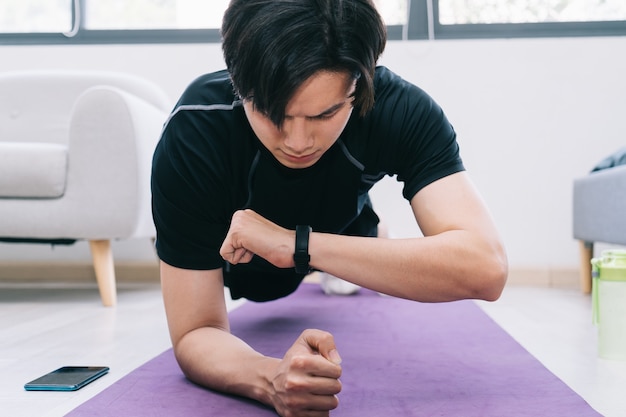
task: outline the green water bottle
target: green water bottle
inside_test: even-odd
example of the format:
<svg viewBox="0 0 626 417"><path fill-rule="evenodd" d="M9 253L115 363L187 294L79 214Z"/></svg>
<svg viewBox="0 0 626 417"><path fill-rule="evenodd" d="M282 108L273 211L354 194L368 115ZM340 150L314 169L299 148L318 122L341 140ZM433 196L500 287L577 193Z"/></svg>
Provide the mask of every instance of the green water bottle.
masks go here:
<svg viewBox="0 0 626 417"><path fill-rule="evenodd" d="M593 320L598 329L598 355L602 358L620 360L626 360L626 250L611 249L603 251L600 258L591 259L592 269L592 286Z"/></svg>

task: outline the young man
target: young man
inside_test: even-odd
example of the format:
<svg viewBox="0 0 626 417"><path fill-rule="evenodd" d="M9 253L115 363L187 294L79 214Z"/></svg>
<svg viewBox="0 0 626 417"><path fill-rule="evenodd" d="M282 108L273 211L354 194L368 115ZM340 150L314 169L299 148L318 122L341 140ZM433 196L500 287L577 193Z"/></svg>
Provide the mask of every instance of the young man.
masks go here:
<svg viewBox="0 0 626 417"><path fill-rule="evenodd" d="M222 29L224 54L228 70L201 76L188 87L166 124L153 161L153 208L164 298L170 332L178 362L188 378L207 387L252 398L274 407L281 416L326 415L339 404L336 394L340 391L341 360L331 335L321 330L306 329L281 358L267 358L230 333L222 286L228 286L233 297L266 302L292 293L310 269L320 270L354 284L397 297L426 302L474 298L490 300L498 299L507 277L507 256L489 213L464 170L454 132L438 105L424 92L376 63L386 43L385 28L371 0L233 0L225 14ZM378 221L367 192L383 175L396 175L404 184L403 195L409 202L424 236L411 239L376 239Z"/></svg>

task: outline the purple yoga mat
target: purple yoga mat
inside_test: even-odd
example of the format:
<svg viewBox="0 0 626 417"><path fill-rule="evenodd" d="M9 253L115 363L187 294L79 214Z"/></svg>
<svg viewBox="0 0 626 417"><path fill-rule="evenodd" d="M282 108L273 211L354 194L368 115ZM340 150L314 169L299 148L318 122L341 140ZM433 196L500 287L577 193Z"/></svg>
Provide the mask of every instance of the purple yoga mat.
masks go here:
<svg viewBox="0 0 626 417"><path fill-rule="evenodd" d="M600 416L585 401L542 365L493 321L472 300L438 304L424 304L383 296L362 289L358 295L345 297L324 295L317 285L303 284L297 292L287 298L268 303L247 303L230 313L232 331L264 354L281 357L305 328L317 328L329 331L333 334L343 360L342 391L339 395L340 406L330 414L335 417L426 416L500 417L575 416ZM139 417L276 416L274 411L253 401L214 392L195 385L184 378L176 363L172 351L168 350L140 367L70 413L70 417L128 416Z"/></svg>

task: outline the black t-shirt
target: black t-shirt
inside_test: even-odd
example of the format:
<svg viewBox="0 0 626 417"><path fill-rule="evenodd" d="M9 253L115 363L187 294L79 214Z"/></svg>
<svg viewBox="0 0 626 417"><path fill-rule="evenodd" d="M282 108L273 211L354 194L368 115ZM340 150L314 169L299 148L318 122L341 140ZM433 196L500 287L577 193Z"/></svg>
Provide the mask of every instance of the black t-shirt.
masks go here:
<svg viewBox="0 0 626 417"><path fill-rule="evenodd" d="M157 231L157 252L162 261L180 268L201 270L216 269L225 265L218 251L228 230L232 214L241 208L250 208L283 227L294 229L297 224L310 224L314 230L333 233L370 235L367 225L376 224L378 220L372 210L367 193L375 183L386 175L397 175L398 180L404 182L403 195L408 201L423 187L441 178L464 169L459 153L455 132L439 106L424 91L402 79L384 67L378 67L375 76L375 106L364 118L355 109L339 139L314 166L303 169L291 169L280 164L255 136L246 118L241 101L235 95L227 71L222 71L201 76L186 89L166 123L154 156L152 173L153 215ZM354 226L364 217L365 226Z"/></svg>

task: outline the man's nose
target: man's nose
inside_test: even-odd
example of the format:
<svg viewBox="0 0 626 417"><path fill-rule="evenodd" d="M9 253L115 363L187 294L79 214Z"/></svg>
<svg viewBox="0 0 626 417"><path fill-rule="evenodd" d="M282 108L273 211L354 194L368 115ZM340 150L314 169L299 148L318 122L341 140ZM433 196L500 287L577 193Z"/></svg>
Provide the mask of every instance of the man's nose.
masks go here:
<svg viewBox="0 0 626 417"><path fill-rule="evenodd" d="M303 153L313 145L313 138L310 130L306 118L295 117L284 121L283 127L284 141L285 146L297 154Z"/></svg>

